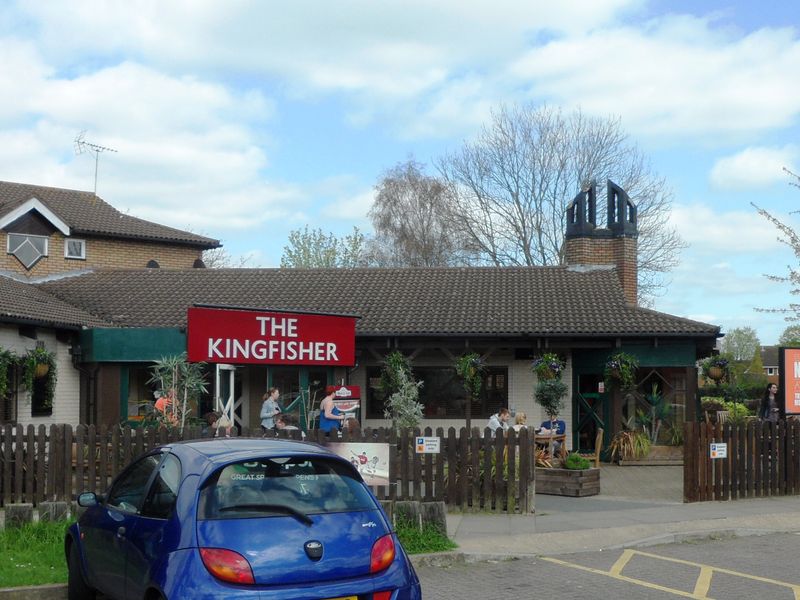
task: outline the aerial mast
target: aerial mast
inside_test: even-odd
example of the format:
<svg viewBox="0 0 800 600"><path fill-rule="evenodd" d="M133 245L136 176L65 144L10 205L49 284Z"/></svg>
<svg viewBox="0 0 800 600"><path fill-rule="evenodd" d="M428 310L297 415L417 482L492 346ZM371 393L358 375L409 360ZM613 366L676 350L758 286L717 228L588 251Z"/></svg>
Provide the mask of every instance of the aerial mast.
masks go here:
<svg viewBox="0 0 800 600"><path fill-rule="evenodd" d="M98 175L99 157L102 152L117 152L117 150L112 148L91 143L85 140L86 131L84 130L79 133L74 140L74 148L76 156L87 152L94 153L95 159L94 190L94 195L97 196L97 181Z"/></svg>

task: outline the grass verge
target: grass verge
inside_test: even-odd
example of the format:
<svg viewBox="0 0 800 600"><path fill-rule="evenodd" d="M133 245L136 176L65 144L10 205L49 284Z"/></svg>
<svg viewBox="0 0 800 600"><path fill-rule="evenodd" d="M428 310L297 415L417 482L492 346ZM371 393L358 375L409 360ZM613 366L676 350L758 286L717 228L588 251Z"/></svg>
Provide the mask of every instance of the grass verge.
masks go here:
<svg viewBox="0 0 800 600"><path fill-rule="evenodd" d="M444 534L435 527L431 525L426 525L421 529L413 524L403 521L396 523L395 529L403 547L408 554L415 554L441 552L447 551L455 549L458 546Z"/></svg>
<svg viewBox="0 0 800 600"><path fill-rule="evenodd" d="M20 527L7 527L0 531L0 587L12 587L67 582L67 567L63 550L65 529L69 523L62 521L25 524Z"/></svg>

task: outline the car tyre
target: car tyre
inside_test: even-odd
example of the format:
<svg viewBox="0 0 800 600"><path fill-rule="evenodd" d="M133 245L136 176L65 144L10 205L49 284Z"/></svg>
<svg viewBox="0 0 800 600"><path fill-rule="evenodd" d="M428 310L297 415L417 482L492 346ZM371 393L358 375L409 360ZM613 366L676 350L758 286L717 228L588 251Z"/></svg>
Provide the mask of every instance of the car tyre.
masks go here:
<svg viewBox="0 0 800 600"><path fill-rule="evenodd" d="M68 600L95 600L96 596L95 590L89 587L86 583L82 574L80 557L76 542L72 542L70 546L68 565Z"/></svg>

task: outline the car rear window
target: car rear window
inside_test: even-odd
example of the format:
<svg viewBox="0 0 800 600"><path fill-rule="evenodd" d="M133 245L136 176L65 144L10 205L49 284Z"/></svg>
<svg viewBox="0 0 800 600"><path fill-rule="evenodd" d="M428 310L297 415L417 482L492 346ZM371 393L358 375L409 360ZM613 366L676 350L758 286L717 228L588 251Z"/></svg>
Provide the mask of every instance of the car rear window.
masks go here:
<svg viewBox="0 0 800 600"><path fill-rule="evenodd" d="M354 478L349 466L325 458L291 457L279 457L244 461L230 464L221 469L208 479L201 490L198 514L200 520L211 519L244 518L292 514L288 511L298 511L304 515L376 509L376 505L363 483Z"/></svg>

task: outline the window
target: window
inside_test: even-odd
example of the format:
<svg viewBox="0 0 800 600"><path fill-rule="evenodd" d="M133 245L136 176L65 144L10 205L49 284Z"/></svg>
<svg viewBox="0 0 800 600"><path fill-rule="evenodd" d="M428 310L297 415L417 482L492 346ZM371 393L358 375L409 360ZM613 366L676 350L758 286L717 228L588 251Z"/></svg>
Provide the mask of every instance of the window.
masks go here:
<svg viewBox="0 0 800 600"><path fill-rule="evenodd" d="M766 370L768 376L772 376L776 374L775 371L777 370L773 367L767 367Z"/></svg>
<svg viewBox="0 0 800 600"><path fill-rule="evenodd" d="M197 517L201 520L216 519L232 519L275 516L321 514L348 511L367 511L375 509L375 504L364 484L355 479L351 468L338 462L322 458L292 457L277 457L245 461L227 465L207 480L200 494Z"/></svg>
<svg viewBox="0 0 800 600"><path fill-rule="evenodd" d="M117 480L108 496L107 504L120 510L127 512L138 513L142 506L147 485L153 473L157 468L161 458L161 454L154 454L145 457L135 463Z"/></svg>
<svg viewBox="0 0 800 600"><path fill-rule="evenodd" d="M48 238L44 236L40 236L28 234L9 233L7 237L7 252L15 256L23 265L26 269L30 269L42 258L48 255Z"/></svg>
<svg viewBox="0 0 800 600"><path fill-rule="evenodd" d="M414 367L414 376L425 384L420 389L419 400L424 406L424 414L426 418L464 418L466 409L466 396L461 379L457 375L453 367ZM474 418L488 418L500 408L508 406L508 369L504 367L487 367L484 373L484 378L480 397L472 402L471 415ZM380 367L368 367L367 372L367 418L384 418L384 399L380 387Z"/></svg>
<svg viewBox="0 0 800 600"><path fill-rule="evenodd" d="M47 392L47 377L34 377L33 382L33 388L31 391L31 406L32 416L48 416L52 414L52 399L48 399Z"/></svg>
<svg viewBox="0 0 800 600"><path fill-rule="evenodd" d="M66 238L64 248L65 252L64 257L70 259L78 259L85 260L86 243L85 240L72 238Z"/></svg>
<svg viewBox="0 0 800 600"><path fill-rule="evenodd" d="M142 510L142 516L164 519L169 517L175 505L181 480L181 467L180 462L173 454L166 454L158 470Z"/></svg>

